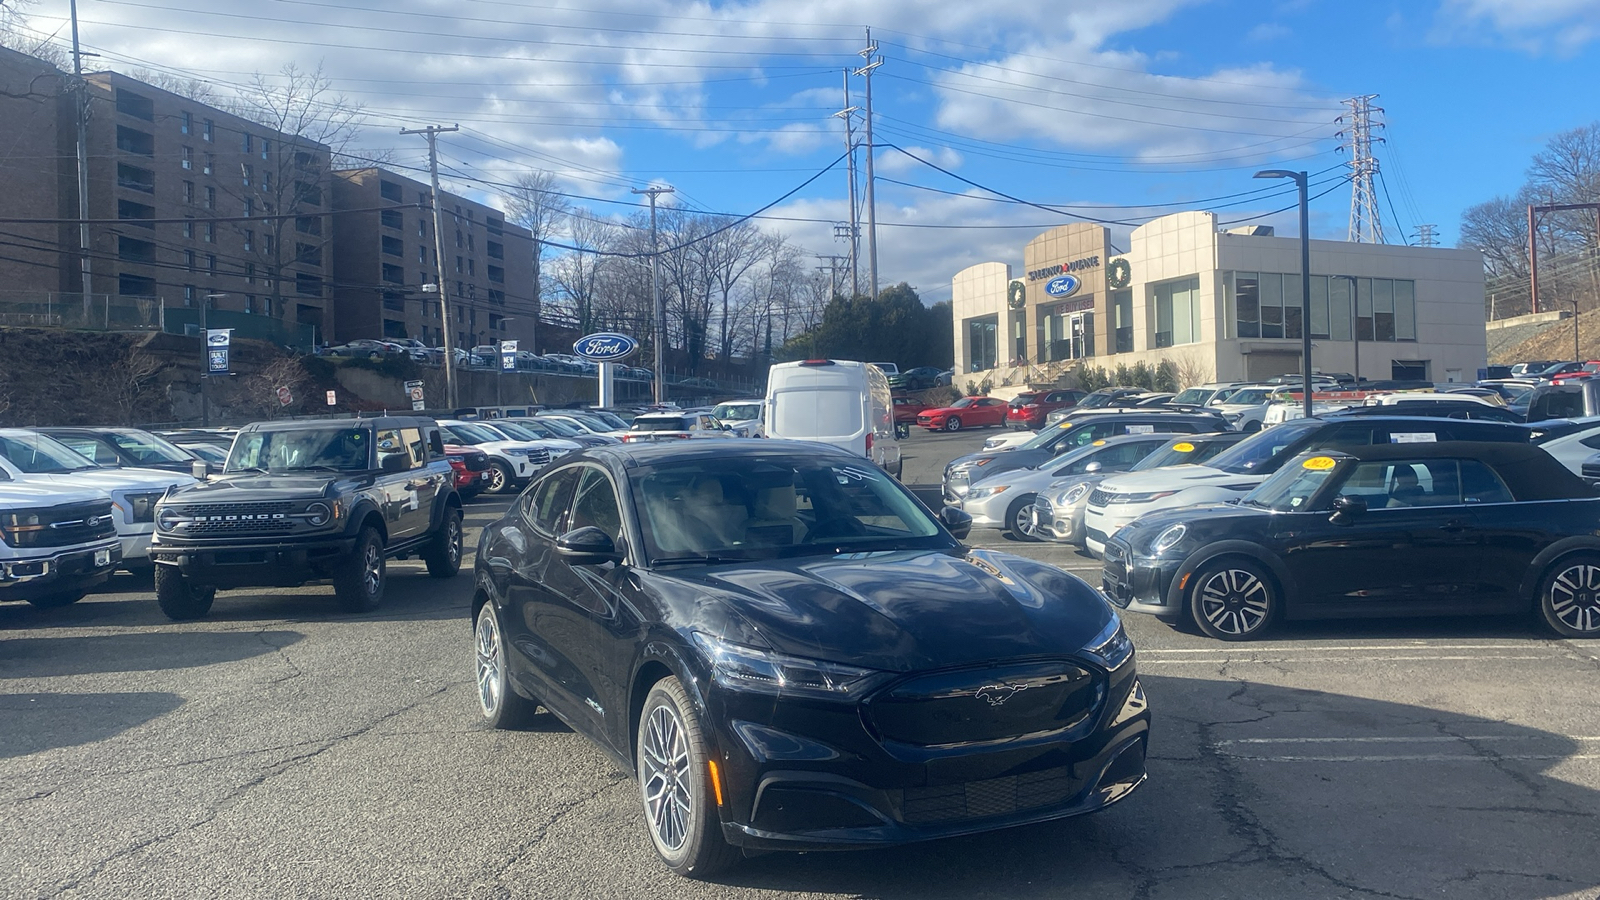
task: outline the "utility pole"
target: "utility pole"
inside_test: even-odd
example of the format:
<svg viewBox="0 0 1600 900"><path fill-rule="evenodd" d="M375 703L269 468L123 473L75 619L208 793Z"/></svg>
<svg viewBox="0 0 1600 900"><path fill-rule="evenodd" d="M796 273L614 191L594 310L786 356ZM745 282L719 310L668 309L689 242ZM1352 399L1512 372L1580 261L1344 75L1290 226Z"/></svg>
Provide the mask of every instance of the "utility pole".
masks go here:
<svg viewBox="0 0 1600 900"><path fill-rule="evenodd" d="M871 77L873 71L882 64L882 60L874 58L879 46L871 40L869 26L866 30L867 47L857 53L867 61L866 65L854 71L856 75L863 76L865 80L865 102L866 180L866 198L868 226L868 249L871 298L878 299L878 272L875 212L873 116Z"/></svg>
<svg viewBox="0 0 1600 900"><path fill-rule="evenodd" d="M455 347L446 279L445 251L443 242L442 211L438 173L437 134L459 131L459 125L452 125L448 127L431 125L420 129L401 129L401 135L424 134L428 142L432 211L436 264L436 286L439 296L442 329L444 336L442 343L443 365L446 383L446 401L452 412L458 405L453 356Z"/></svg>
<svg viewBox="0 0 1600 900"><path fill-rule="evenodd" d="M91 273L91 247L89 227L87 124L88 112L88 89L83 77L82 59L84 55L80 48L76 0L71 0L70 7L76 99L76 139L81 290L86 321L89 313L92 284Z"/></svg>
<svg viewBox="0 0 1600 900"><path fill-rule="evenodd" d="M820 263L825 263L816 267L818 272L828 272L830 281L830 293L832 297L839 294L841 285L840 284L839 272L846 257L835 255L829 255L813 254Z"/></svg>
<svg viewBox="0 0 1600 900"><path fill-rule="evenodd" d="M1379 169L1378 162L1372 154L1372 144L1385 141L1380 137L1372 137L1373 128L1384 128L1382 123L1373 124L1373 112L1382 113L1384 109L1370 105L1378 94L1357 96L1340 102L1350 108L1350 127L1337 135L1345 140L1341 147L1350 153L1349 163L1352 192L1348 237L1348 241L1363 243L1386 243L1373 180ZM1338 121L1343 122L1347 116L1340 115Z"/></svg>
<svg viewBox="0 0 1600 900"><path fill-rule="evenodd" d="M666 340L666 325L659 284L659 250L657 226L657 199L659 195L675 193L673 187L652 187L644 189L631 189L633 194L649 195L651 222L651 269L652 307L655 320L655 362L654 399L658 405L665 400L664 375L664 352Z"/></svg>
<svg viewBox="0 0 1600 900"><path fill-rule="evenodd" d="M849 211L848 240L852 290L852 297L860 295L859 274L859 209L857 197L857 183L855 145L853 123L855 113L859 111L858 107L850 105L849 78L850 70L846 69L844 73L844 95L845 107L833 115L844 121L847 150L847 164ZM840 237L840 227L835 225L835 240Z"/></svg>

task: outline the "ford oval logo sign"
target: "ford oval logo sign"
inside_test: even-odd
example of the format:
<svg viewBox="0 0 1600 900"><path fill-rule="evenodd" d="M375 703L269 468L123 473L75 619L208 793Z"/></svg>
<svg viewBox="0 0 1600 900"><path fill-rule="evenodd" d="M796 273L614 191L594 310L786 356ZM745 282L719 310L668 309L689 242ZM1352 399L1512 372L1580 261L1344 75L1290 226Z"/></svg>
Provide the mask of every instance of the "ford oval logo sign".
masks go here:
<svg viewBox="0 0 1600 900"><path fill-rule="evenodd" d="M624 359L636 352L639 346L638 341L631 337L615 333L597 333L581 338L573 344L574 354L588 360L598 362L612 362Z"/></svg>
<svg viewBox="0 0 1600 900"><path fill-rule="evenodd" d="M1076 292L1080 286L1080 280L1073 275L1065 274L1052 279L1045 285L1045 291L1049 296L1056 297L1068 296Z"/></svg>

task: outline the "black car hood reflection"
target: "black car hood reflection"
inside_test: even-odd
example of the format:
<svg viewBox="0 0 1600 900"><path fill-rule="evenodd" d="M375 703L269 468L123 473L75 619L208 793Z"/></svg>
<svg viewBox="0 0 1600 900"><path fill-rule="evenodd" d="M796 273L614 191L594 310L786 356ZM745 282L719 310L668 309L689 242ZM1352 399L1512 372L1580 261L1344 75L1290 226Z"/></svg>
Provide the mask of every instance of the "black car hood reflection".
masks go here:
<svg viewBox="0 0 1600 900"><path fill-rule="evenodd" d="M189 486L173 493L171 502L240 502L278 500L323 496L330 487L330 479L334 473L321 471L303 474L276 474L268 475L248 473L213 476L210 480Z"/></svg>
<svg viewBox="0 0 1600 900"><path fill-rule="evenodd" d="M778 652L889 671L910 671L968 665L1027 656L1062 656L1076 653L1109 622L1110 610L1086 584L1058 569L1020 557L974 549L963 558L939 551L902 551L850 554L716 566L693 573L672 570L670 577L714 590L717 598L748 623Z"/></svg>

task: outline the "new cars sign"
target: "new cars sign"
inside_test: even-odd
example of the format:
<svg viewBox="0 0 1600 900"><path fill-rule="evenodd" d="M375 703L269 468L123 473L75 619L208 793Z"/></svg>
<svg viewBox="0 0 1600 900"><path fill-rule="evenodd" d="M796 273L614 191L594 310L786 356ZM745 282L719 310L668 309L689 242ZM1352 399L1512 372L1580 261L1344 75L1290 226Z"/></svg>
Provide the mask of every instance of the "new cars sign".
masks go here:
<svg viewBox="0 0 1600 900"><path fill-rule="evenodd" d="M616 362L627 358L638 350L638 341L628 336L615 333L596 333L581 338L573 344L573 353L581 358L597 362Z"/></svg>
<svg viewBox="0 0 1600 900"><path fill-rule="evenodd" d="M518 346L518 340L501 340L500 345L500 367L502 371L514 371L516 367Z"/></svg>
<svg viewBox="0 0 1600 900"><path fill-rule="evenodd" d="M210 329L206 331L207 367L207 374L228 374L230 370L230 356L231 329Z"/></svg>
<svg viewBox="0 0 1600 900"><path fill-rule="evenodd" d="M1063 274L1048 281L1045 286L1045 292L1052 297L1063 297L1070 296L1080 288L1080 282L1077 277L1069 274Z"/></svg>

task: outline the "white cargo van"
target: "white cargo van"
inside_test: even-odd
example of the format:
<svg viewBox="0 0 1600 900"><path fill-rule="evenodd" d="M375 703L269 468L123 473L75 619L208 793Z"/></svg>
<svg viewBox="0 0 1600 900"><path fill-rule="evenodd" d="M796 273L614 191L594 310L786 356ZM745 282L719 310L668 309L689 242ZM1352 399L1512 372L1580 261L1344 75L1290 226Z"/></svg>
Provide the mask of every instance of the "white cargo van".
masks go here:
<svg viewBox="0 0 1600 900"><path fill-rule="evenodd" d="M885 375L876 365L854 361L816 359L772 365L770 370L766 400L767 412L766 434L769 438L823 442L866 457L897 478L902 470L901 450L895 435L890 389Z"/></svg>

